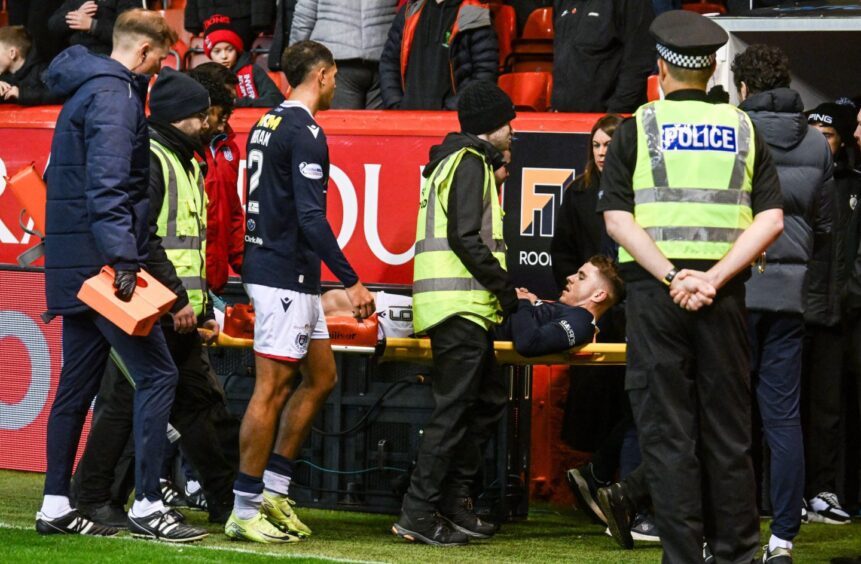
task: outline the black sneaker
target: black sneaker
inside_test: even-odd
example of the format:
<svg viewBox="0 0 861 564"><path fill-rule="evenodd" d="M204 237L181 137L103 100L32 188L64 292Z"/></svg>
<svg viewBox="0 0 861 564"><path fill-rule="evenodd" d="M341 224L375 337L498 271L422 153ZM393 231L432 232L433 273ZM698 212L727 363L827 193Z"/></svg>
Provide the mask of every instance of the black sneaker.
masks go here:
<svg viewBox="0 0 861 564"><path fill-rule="evenodd" d="M597 502L596 491L601 487L609 486L611 482L603 482L596 479L593 472L593 468L591 463L581 467L569 469L566 473L567 482L577 502L577 507L586 513L596 522L607 524L607 519Z"/></svg>
<svg viewBox="0 0 861 564"><path fill-rule="evenodd" d="M634 540L648 542L660 542L660 537L652 516L647 513L641 512L635 516L631 529L631 535Z"/></svg>
<svg viewBox="0 0 861 564"><path fill-rule="evenodd" d="M624 491L624 487L619 483L615 483L607 487L603 487L597 490L597 500L603 513L607 518L607 525L612 536L622 548L630 550L634 545L631 529L635 512L632 505Z"/></svg>
<svg viewBox="0 0 861 564"><path fill-rule="evenodd" d="M402 512L398 522L392 526L392 532L398 536L410 542L416 542L436 546L459 546L468 544L469 536L462 532L451 528L437 513L428 513L411 516L406 513Z"/></svg>
<svg viewBox="0 0 861 564"><path fill-rule="evenodd" d="M439 514L451 527L473 538L480 539L486 539L492 537L499 529L499 525L494 523L484 521L474 513L472 497L451 497L443 500L439 507Z"/></svg>
<svg viewBox="0 0 861 564"><path fill-rule="evenodd" d="M208 508L206 499L202 488L193 494L185 493L185 499L187 503L187 507L192 510L207 511Z"/></svg>
<svg viewBox="0 0 861 564"><path fill-rule="evenodd" d="M179 489L171 482L167 480L162 480L160 483L163 504L173 507L187 507L188 505L185 497Z"/></svg>
<svg viewBox="0 0 861 564"><path fill-rule="evenodd" d="M703 558L704 564L716 564L716 558L713 553L709 545L705 541L703 544Z"/></svg>
<svg viewBox="0 0 861 564"><path fill-rule="evenodd" d="M176 516L170 511L165 511L154 513L145 517L134 517L129 513L128 518L128 528L133 537L161 540L166 542L181 543L200 540L208 536L207 531L187 525L177 520Z"/></svg>
<svg viewBox="0 0 861 564"><path fill-rule="evenodd" d="M763 554L761 562L771 564L792 564L793 560L791 554L791 550L777 547L774 551L769 550L768 544L763 547Z"/></svg>
<svg viewBox="0 0 861 564"><path fill-rule="evenodd" d="M76 509L84 517L96 523L110 527L121 529L127 528L127 514L122 506L115 505L110 502L104 502L95 504L87 504L79 503Z"/></svg>
<svg viewBox="0 0 861 564"><path fill-rule="evenodd" d="M96 523L89 519L81 515L78 511L74 509L62 517L54 519L47 519L41 512L37 512L36 517L36 529L38 533L43 535L58 534L77 534L95 536L113 536L119 533L117 528Z"/></svg>

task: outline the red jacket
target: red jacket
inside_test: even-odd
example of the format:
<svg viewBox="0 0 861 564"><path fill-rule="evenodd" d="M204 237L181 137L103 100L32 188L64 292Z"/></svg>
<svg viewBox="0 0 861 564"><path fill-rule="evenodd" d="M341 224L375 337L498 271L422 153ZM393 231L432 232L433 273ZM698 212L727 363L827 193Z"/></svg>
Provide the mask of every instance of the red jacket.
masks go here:
<svg viewBox="0 0 861 564"><path fill-rule="evenodd" d="M227 137L222 136L213 141L206 150L207 172L205 180L205 188L208 198L207 242L206 259L207 284L211 290L217 294L222 291L227 281L231 269L237 274L241 272L244 243L244 215L237 189L237 184L240 154L239 149L235 141L235 133L227 126Z"/></svg>

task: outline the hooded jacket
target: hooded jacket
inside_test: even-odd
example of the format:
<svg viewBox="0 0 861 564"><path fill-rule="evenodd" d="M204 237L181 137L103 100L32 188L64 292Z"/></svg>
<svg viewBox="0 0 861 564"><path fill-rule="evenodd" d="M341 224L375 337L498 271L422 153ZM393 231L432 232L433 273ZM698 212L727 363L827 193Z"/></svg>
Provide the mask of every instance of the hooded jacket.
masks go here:
<svg viewBox="0 0 861 564"><path fill-rule="evenodd" d="M812 261L814 255L827 257L831 238L832 225L830 203L834 189L832 160L830 148L820 132L808 125L800 95L788 88L781 88L751 95L739 107L748 113L758 132L768 144L777 169L784 200L784 232L767 250L764 273L755 265L746 284L746 305L752 310L792 313L803 313L809 308L816 311L827 309L828 300L835 299L829 295L827 281L819 277L809 278L809 272L821 274L821 266Z"/></svg>
<svg viewBox="0 0 861 564"><path fill-rule="evenodd" d="M148 77L134 74L115 60L89 53L84 46L69 47L54 59L44 76L53 96L69 97L58 117L52 141L50 163L46 173L47 188L45 254L46 291L48 312L60 315L79 313L88 309L76 296L84 280L98 273L103 264L119 269L138 271L147 258L149 200L147 194L149 178L149 143L144 108Z"/></svg>
<svg viewBox="0 0 861 564"><path fill-rule="evenodd" d="M6 101L0 100L0 103L10 103L28 106L60 104L63 98L52 95L43 81L41 75L47 67L40 59L34 47L29 53L22 67L17 71L0 75L0 82L5 82L13 86L17 86L19 90L19 95L17 99Z"/></svg>
<svg viewBox="0 0 861 564"><path fill-rule="evenodd" d="M491 23L489 8L476 6L475 0L446 0L442 10L459 10L455 20L456 34L450 30L442 35L449 38L448 58L450 85L440 109L456 110L457 93L472 80L488 80L496 83L498 63L498 47L496 35ZM429 0L410 0L398 12L389 31L380 60L380 86L384 107L388 109L399 109L404 98L410 65L416 65L415 57L429 57L403 41L408 12L411 18L419 18L416 25L416 32L412 37L413 43L423 27L419 11L424 12L425 5ZM463 11L465 1L472 3L469 10ZM407 53L406 61L401 61L403 53ZM429 34L436 30L424 30Z"/></svg>
<svg viewBox="0 0 861 564"><path fill-rule="evenodd" d="M379 61L388 32L396 13L396 0L353 0L349 4L339 0L298 0L295 6L289 44L308 39L322 43L332 51L335 60L360 59L370 61Z"/></svg>
<svg viewBox="0 0 861 564"><path fill-rule="evenodd" d="M473 277L498 299L504 313L507 317L517 309L518 301L514 287L507 272L502 268L480 236L483 208L484 166L479 158L468 152L459 163L449 189L447 223L447 237L450 247ZM471 134L465 133L449 133L441 144L433 146L430 151L430 159L423 172L426 180L446 157L466 147L474 148L483 154L494 170L504 162L501 153L489 143Z"/></svg>

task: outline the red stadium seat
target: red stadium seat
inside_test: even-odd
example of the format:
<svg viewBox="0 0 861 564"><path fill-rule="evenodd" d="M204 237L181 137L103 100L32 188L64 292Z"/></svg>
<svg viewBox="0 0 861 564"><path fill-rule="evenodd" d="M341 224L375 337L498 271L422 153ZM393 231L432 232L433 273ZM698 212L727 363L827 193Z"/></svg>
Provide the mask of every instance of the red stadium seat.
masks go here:
<svg viewBox="0 0 861 564"><path fill-rule="evenodd" d="M499 50L499 61L501 67L505 62L512 49L512 42L516 36L516 16L514 8L511 6L499 4L491 4L490 7L493 18L493 26L497 35Z"/></svg>
<svg viewBox="0 0 861 564"><path fill-rule="evenodd" d="M193 37L184 58L184 68L188 70L192 69L199 65L211 61L204 53L202 37Z"/></svg>
<svg viewBox="0 0 861 564"><path fill-rule="evenodd" d="M267 73L270 78L277 85L279 89L285 97L289 97L292 89L286 79L286 77L283 72L277 71L267 71Z"/></svg>
<svg viewBox="0 0 861 564"><path fill-rule="evenodd" d="M660 92L659 84L658 75L650 75L647 80L647 99L649 102L661 99Z"/></svg>
<svg viewBox="0 0 861 564"><path fill-rule="evenodd" d="M162 68L166 67L170 67L176 70L183 70L184 66L185 56L189 48L179 39L170 49L167 56L164 60L161 65Z"/></svg>
<svg viewBox="0 0 861 564"><path fill-rule="evenodd" d="M715 13L723 15L726 14L726 8L723 4L711 2L707 2L703 0L683 3L682 8L686 10L696 12L702 14L711 14Z"/></svg>
<svg viewBox="0 0 861 564"><path fill-rule="evenodd" d="M498 86L509 95L518 110L526 110L544 112L550 106L552 90L552 74L548 72L516 72L499 76Z"/></svg>
<svg viewBox="0 0 861 564"><path fill-rule="evenodd" d="M164 17L168 25L177 34L179 39L187 45L190 44L193 34L184 29L184 10L171 7L171 9L160 10L160 14Z"/></svg>
<svg viewBox="0 0 861 564"><path fill-rule="evenodd" d="M549 7L535 9L526 20L521 38L524 39L547 39L552 40L554 36L553 9Z"/></svg>

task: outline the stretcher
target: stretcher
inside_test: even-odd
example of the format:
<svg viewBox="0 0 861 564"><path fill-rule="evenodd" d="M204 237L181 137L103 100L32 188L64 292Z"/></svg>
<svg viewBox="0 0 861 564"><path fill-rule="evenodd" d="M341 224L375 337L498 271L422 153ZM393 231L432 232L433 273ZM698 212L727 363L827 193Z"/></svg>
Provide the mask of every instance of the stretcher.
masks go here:
<svg viewBox="0 0 861 564"><path fill-rule="evenodd" d="M326 316L333 352L377 356L381 362L391 361L432 363L431 340L424 338L381 337L378 330L378 321L376 315L361 321L348 317ZM502 365L625 365L626 345L622 343L592 343L557 353L535 357L524 357L517 353L511 341L496 341L494 346L497 362ZM253 346L253 330L254 314L249 305L238 304L226 308L223 328L213 346L233 348L249 348Z"/></svg>

